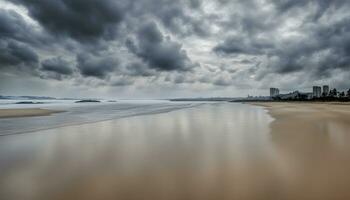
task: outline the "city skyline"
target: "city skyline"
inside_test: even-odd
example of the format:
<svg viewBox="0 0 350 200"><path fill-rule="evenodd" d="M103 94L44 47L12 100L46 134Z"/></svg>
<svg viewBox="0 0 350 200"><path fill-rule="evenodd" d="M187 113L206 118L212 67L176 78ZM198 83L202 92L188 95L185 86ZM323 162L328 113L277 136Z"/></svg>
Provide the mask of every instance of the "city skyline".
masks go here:
<svg viewBox="0 0 350 200"><path fill-rule="evenodd" d="M312 85L312 90L307 92L303 91L294 90L283 94L281 93L280 92L279 88L270 88L270 93L269 98L263 97L264 96L256 97L256 98L248 96L247 100L255 100L253 99L260 100L323 100L332 101L337 99L337 98L341 100L349 100L350 98L350 88L346 90L340 91L339 91L335 88L330 89L330 85L321 85L323 86L314 85L313 87Z"/></svg>

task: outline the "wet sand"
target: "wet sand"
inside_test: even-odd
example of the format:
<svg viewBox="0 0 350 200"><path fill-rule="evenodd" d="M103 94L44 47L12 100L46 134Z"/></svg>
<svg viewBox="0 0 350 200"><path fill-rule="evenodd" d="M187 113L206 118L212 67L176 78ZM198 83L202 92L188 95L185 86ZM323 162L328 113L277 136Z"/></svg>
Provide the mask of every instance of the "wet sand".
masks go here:
<svg viewBox="0 0 350 200"><path fill-rule="evenodd" d="M183 200L270 199L275 195L274 191L278 191L278 177L273 166L273 149L270 143L268 125L271 119L262 108L239 104L223 103L224 104L206 105L166 113L132 117L95 123L64 127L41 131L0 137L0 197L7 200L36 200L40 199L61 200L73 200L77 199L92 200L125 200Z"/></svg>
<svg viewBox="0 0 350 200"><path fill-rule="evenodd" d="M346 103L281 103L269 102L267 103L253 103L253 105L264 106L269 112L269 113L275 120L271 125L272 131L276 133L287 134L292 134L305 135L314 133L323 134L328 134L333 133L344 132L344 130L350 130L350 105ZM337 130L332 130L332 125L337 125Z"/></svg>
<svg viewBox="0 0 350 200"><path fill-rule="evenodd" d="M254 103L254 105L262 106L266 108L271 116L275 119L270 125L271 129L271 140L276 145L276 149L280 155L283 165L285 165L290 179L289 183L288 194L289 197L297 197L294 199L350 199L350 106L346 103L271 103Z"/></svg>
<svg viewBox="0 0 350 200"><path fill-rule="evenodd" d="M0 118L15 118L24 117L43 116L47 116L55 113L64 112L62 111L52 110L37 108L27 108L29 109L23 108L25 109L0 109Z"/></svg>
<svg viewBox="0 0 350 200"><path fill-rule="evenodd" d="M240 104L226 103L221 104L208 105L166 113L133 117L96 123L65 127L24 134L3 136L0 139L0 196L4 199L34 200L41 199L65 200L76 199L94 200L101 199L112 200L116 199L127 200L151 199L223 200L344 200L350 199L350 141L348 115L348 107L343 105L289 104L264 104L274 120L267 114L263 107Z"/></svg>

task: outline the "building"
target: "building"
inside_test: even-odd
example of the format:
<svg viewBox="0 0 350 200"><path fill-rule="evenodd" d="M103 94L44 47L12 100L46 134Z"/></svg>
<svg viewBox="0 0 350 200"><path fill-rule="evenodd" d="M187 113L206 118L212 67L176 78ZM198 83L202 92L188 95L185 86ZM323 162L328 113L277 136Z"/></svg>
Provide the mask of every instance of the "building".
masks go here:
<svg viewBox="0 0 350 200"><path fill-rule="evenodd" d="M280 99L285 100L293 100L298 99L299 95L299 92L297 91L292 92L287 94L282 94L278 95Z"/></svg>
<svg viewBox="0 0 350 200"><path fill-rule="evenodd" d="M275 97L279 95L279 89L277 88L270 88L270 97Z"/></svg>
<svg viewBox="0 0 350 200"><path fill-rule="evenodd" d="M281 94L277 96L282 100L308 100L312 99L313 95L312 93L305 93L297 91L292 92L287 94Z"/></svg>
<svg viewBox="0 0 350 200"><path fill-rule="evenodd" d="M324 96L328 96L329 94L329 86L328 85L324 85L323 87L323 91L322 95Z"/></svg>
<svg viewBox="0 0 350 200"><path fill-rule="evenodd" d="M313 93L309 92L308 93L304 93L302 94L306 100L311 100L313 97Z"/></svg>
<svg viewBox="0 0 350 200"><path fill-rule="evenodd" d="M313 86L313 97L316 98L320 98L322 94L321 87L319 86Z"/></svg>

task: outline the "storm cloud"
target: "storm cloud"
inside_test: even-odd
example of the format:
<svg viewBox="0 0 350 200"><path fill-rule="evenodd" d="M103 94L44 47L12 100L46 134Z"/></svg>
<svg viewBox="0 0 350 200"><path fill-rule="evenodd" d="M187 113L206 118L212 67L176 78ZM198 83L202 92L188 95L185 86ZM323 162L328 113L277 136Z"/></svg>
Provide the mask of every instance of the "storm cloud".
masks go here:
<svg viewBox="0 0 350 200"><path fill-rule="evenodd" d="M77 59L78 64L77 66L83 76L90 77L94 77L102 79L108 77L109 73L113 72L116 67L118 66L118 62L115 58L111 57L105 57L97 56L90 54L78 54Z"/></svg>
<svg viewBox="0 0 350 200"><path fill-rule="evenodd" d="M89 87L93 86L108 91L116 87L120 90L152 95L157 91L156 96L179 96L183 94L195 96L240 96L253 93L264 95L269 87L279 87L283 90L308 90L315 84L326 84L343 89L350 87L350 3L346 0L329 1L325 0L222 0L218 1L196 0L137 0L133 1L95 0L7 0L0 3L0 69L3 76L24 81L23 74L27 74L30 79L38 78L46 82L55 81L66 84L66 88L73 88L77 85ZM1 86L0 91L10 91L9 87Z"/></svg>
<svg viewBox="0 0 350 200"><path fill-rule="evenodd" d="M176 70L187 70L192 67L189 62L189 59L185 51L181 49L181 45L177 43L172 41L169 37L164 37L154 22L150 22L141 27L136 36L137 37L136 42L129 40L126 43L131 52L132 52L149 64L149 68L155 68L161 70L167 71Z"/></svg>
<svg viewBox="0 0 350 200"><path fill-rule="evenodd" d="M42 62L42 70L47 71L53 72L58 74L67 75L71 75L73 74L73 70L71 66L70 68L70 63L67 61L59 57L57 57L55 58L47 59L43 61Z"/></svg>
<svg viewBox="0 0 350 200"><path fill-rule="evenodd" d="M5 42L1 41L0 41L0 60L1 66L2 68L9 67L20 67L24 69L31 70L27 68L36 68L39 60L38 61L38 56L33 49L27 46L14 41Z"/></svg>
<svg viewBox="0 0 350 200"><path fill-rule="evenodd" d="M93 0L47 0L43 1L31 0L13 0L13 2L24 5L29 10L29 15L40 23L53 34L60 34L69 36L79 40L99 39L100 37L107 38L113 38L114 30L115 26L122 21L124 13L124 5L118 1L110 0L101 0L97 1Z"/></svg>

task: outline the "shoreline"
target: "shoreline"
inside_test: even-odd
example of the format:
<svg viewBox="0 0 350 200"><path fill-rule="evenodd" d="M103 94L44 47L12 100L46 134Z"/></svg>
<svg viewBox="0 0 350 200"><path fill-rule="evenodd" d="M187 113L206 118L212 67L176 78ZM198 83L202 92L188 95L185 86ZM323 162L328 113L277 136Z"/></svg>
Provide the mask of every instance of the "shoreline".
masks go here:
<svg viewBox="0 0 350 200"><path fill-rule="evenodd" d="M270 123L271 133L273 136L280 135L286 135L289 137L308 137L309 135L322 134L336 134L340 132L345 134L350 128L350 104L346 103L317 103L299 102L295 103L285 102L257 102L253 103L248 103L251 105L260 106L265 108L270 116L275 120Z"/></svg>
<svg viewBox="0 0 350 200"><path fill-rule="evenodd" d="M192 108L204 105L201 102L200 104L196 104L190 105L186 104L187 106L185 107L169 109L170 110L159 110L151 112L146 112L136 113L124 116L120 116L111 118L94 120L90 120L81 122L66 123L52 126L42 127L25 130L12 131L4 133L0 133L0 137L4 136L8 136L22 134L30 133L47 130L66 127L73 126L79 126L87 124L91 124L109 121L122 119L125 118L130 118L134 117L151 115L156 114L161 114L175 111L179 110ZM55 113L57 113L66 112L70 110L51 110L39 108L31 108L32 110L37 109L41 110L50 111L47 115L37 115L23 116L0 118L0 120L3 119L12 119L24 117L29 118L37 116L48 116ZM6 110L28 110L28 108L25 108L21 109L0 109L0 114L1 116L1 111Z"/></svg>
<svg viewBox="0 0 350 200"><path fill-rule="evenodd" d="M66 111L57 110L53 110L38 108L21 108L19 109L0 109L0 119L13 118L29 117L42 116L48 116L52 114L64 112Z"/></svg>
<svg viewBox="0 0 350 200"><path fill-rule="evenodd" d="M297 189L290 191L290 195L295 194L299 195L296 199L343 199L338 197L350 197L349 189L350 181L350 177L348 171L350 167L350 157L349 159L350 147L349 143L350 139L349 131L350 129L350 105L336 104L294 103L255 103L250 105L263 106L274 119L270 124L270 140L276 153L276 159L280 159L285 167L284 173L294 175L289 181L289 187ZM314 190L304 190L311 186ZM304 191L300 193L294 191Z"/></svg>

